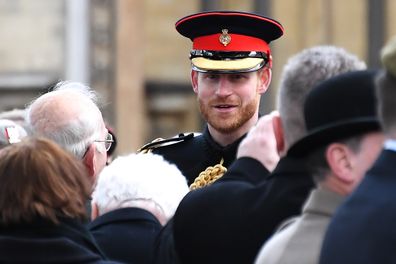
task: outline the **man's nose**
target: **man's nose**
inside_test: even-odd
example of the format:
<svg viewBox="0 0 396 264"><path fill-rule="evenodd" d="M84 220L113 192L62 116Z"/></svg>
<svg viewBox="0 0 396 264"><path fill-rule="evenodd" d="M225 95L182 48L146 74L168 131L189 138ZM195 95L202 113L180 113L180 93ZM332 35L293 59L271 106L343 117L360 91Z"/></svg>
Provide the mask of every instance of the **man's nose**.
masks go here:
<svg viewBox="0 0 396 264"><path fill-rule="evenodd" d="M227 78L225 77L227 76L222 76L220 79L216 89L216 95L221 96L227 96L231 94L232 92L232 88L231 84Z"/></svg>

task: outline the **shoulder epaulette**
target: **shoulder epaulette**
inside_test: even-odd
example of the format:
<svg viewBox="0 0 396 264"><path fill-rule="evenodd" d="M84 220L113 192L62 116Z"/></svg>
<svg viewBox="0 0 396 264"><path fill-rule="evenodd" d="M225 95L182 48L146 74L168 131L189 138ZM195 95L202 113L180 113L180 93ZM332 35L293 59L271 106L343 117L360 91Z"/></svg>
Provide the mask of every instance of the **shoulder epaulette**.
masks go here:
<svg viewBox="0 0 396 264"><path fill-rule="evenodd" d="M191 139L198 135L200 135L200 133L182 133L174 137L165 139L161 138L158 138L146 144L137 150L138 153L142 152L145 153L150 151L158 147L165 146L178 143L181 142Z"/></svg>

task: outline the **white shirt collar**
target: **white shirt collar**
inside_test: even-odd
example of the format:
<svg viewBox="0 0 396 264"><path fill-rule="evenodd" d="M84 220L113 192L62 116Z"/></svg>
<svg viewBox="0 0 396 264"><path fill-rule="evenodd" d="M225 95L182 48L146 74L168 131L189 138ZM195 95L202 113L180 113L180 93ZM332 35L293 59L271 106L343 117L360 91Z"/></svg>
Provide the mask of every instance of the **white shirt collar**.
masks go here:
<svg viewBox="0 0 396 264"><path fill-rule="evenodd" d="M387 139L384 143L384 149L394 151L396 152L396 140L394 139Z"/></svg>

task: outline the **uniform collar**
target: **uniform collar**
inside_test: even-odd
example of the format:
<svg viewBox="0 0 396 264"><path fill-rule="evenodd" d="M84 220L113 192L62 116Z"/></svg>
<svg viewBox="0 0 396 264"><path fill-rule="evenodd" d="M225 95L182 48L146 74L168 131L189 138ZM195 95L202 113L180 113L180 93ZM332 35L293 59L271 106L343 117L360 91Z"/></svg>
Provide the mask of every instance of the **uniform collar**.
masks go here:
<svg viewBox="0 0 396 264"><path fill-rule="evenodd" d="M218 163L222 157L223 158L226 165L227 164L235 160L238 147L243 138L247 135L246 134L241 137L232 143L226 146L222 146L215 141L210 134L207 125L203 133L203 138L204 138L206 142L207 152L219 157Z"/></svg>

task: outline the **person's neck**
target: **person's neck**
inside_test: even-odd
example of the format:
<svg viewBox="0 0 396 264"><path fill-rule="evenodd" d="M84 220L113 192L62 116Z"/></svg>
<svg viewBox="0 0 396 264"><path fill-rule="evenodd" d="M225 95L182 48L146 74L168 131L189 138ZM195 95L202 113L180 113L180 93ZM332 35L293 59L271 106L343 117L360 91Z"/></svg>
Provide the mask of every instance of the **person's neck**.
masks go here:
<svg viewBox="0 0 396 264"><path fill-rule="evenodd" d="M352 192L351 187L351 186L341 181L337 178L336 177L331 175L327 175L325 179L317 184L319 188L328 190L329 191L336 193L342 196L346 196L350 194Z"/></svg>
<svg viewBox="0 0 396 264"><path fill-rule="evenodd" d="M244 135L257 123L258 119L258 115L259 114L255 115L239 128L231 132L224 133L217 130L209 124L208 125L208 129L210 134L214 140L216 142L223 147L233 143Z"/></svg>

